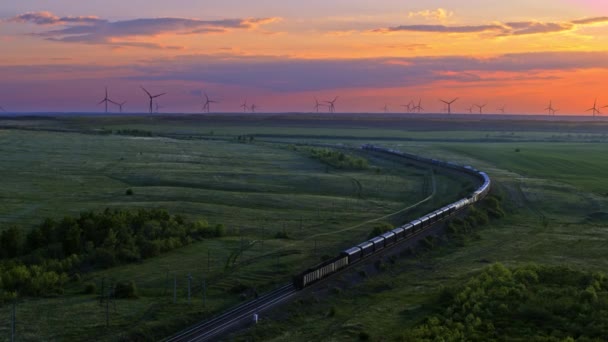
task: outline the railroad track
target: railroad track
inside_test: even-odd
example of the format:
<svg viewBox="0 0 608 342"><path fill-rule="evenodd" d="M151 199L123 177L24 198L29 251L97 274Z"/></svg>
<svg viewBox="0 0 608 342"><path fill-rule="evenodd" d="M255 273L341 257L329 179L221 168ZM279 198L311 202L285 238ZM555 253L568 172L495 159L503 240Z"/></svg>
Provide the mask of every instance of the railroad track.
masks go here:
<svg viewBox="0 0 608 342"><path fill-rule="evenodd" d="M247 320L253 320L253 315L261 312L286 300L292 296L297 292L293 284L288 284L264 294L256 299L244 303L208 320L195 325L164 340L166 342L178 342L209 341L233 326Z"/></svg>

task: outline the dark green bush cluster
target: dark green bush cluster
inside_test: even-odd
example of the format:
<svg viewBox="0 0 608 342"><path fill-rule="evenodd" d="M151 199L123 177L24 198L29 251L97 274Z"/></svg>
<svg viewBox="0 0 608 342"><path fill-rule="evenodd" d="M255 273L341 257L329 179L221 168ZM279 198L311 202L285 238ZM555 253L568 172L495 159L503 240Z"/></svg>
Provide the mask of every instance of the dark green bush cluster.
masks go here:
<svg viewBox="0 0 608 342"><path fill-rule="evenodd" d="M316 148L306 147L308 148L300 147L290 147L295 150L300 150L306 153L311 157L320 161L325 164L338 169L359 170L364 170L369 168L369 161L363 158L344 153L344 152L327 148Z"/></svg>
<svg viewBox="0 0 608 342"><path fill-rule="evenodd" d="M14 294L22 294L36 296L48 296L62 293L64 284L69 280L66 274L46 269L45 267L36 265L28 266L14 263L0 264L0 303L9 298Z"/></svg>
<svg viewBox="0 0 608 342"><path fill-rule="evenodd" d="M379 222L374 225L374 226L369 234L367 238L371 239L387 232L393 229L394 227L390 223L386 222Z"/></svg>
<svg viewBox="0 0 608 342"><path fill-rule="evenodd" d="M132 281L128 282L120 282L115 285L114 290L114 294L115 298L122 299L134 299L138 298L137 289L136 284Z"/></svg>
<svg viewBox="0 0 608 342"><path fill-rule="evenodd" d="M509 340L526 341L597 341L604 340L608 332L608 278L605 274L586 272L565 267L530 265L509 269L500 264L494 264L458 288L446 288L441 291L437 303L441 312L425 319L424 323L404 334L401 340L412 341L503 341Z"/></svg>
<svg viewBox="0 0 608 342"><path fill-rule="evenodd" d="M223 236L225 229L221 224L211 228L206 221L189 222L178 215L172 215L161 209L131 211L106 209L102 212L83 212L78 218L66 217L60 220L46 219L26 235L18 228L12 227L0 233L0 288L9 291L18 291L22 294L33 295L49 295L57 292L68 279L67 274L76 274L98 268L106 268L121 264L140 261L189 244L196 240Z"/></svg>
<svg viewBox="0 0 608 342"><path fill-rule="evenodd" d="M135 136L140 137L150 137L155 135L150 131L143 130L137 129L123 129L121 130L117 130L115 134L120 135Z"/></svg>
<svg viewBox="0 0 608 342"><path fill-rule="evenodd" d="M255 139L254 136L248 135L240 135L235 138L238 142L245 143L250 143L254 142Z"/></svg>
<svg viewBox="0 0 608 342"><path fill-rule="evenodd" d="M480 226L486 225L490 222L490 218L496 219L506 216L500 204L500 198L492 196L489 196L481 202L479 206L471 206L467 214L464 218L456 218L450 221L447 228L448 233L452 235L461 235L470 233Z"/></svg>

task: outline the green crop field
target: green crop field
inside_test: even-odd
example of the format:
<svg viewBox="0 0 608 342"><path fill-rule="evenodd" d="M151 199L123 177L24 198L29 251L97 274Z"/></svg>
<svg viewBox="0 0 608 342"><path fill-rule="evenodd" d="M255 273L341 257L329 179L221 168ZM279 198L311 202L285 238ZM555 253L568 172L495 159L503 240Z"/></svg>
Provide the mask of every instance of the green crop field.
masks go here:
<svg viewBox="0 0 608 342"><path fill-rule="evenodd" d="M466 122L434 120L396 123L392 120L294 118L229 119L164 118L72 117L50 120L36 118L0 121L0 172L4 177L0 212L0 230L15 224L26 232L46 217L76 216L80 211L110 208L163 208L187 218L226 226L227 236L205 240L141 262L81 274L70 281L64 294L49 298L20 298L17 307L17 329L19 340L115 340L137 336L144 340L162 337L252 296L251 290L264 291L289 281L293 274L365 238L378 221L396 224L456 199L470 181L357 151L347 153L367 159L371 167L362 170L336 169L292 147L303 142L354 145L372 143L473 166L490 173L508 215L491 223L457 246L451 244L399 260L385 271L353 287L346 281L335 294L305 298L235 338L285 341L332 340L350 341L365 335L374 340L394 340L433 311L432 301L442 287L460 283L495 261L511 266L535 263L601 271L608 269L605 253L608 182L603 177L608 161L603 123L543 122ZM81 294L86 283L94 282L99 290L102 282L135 281L139 291L139 299L114 300L107 308L96 295ZM0 341L9 338L10 305L0 306ZM149 132L149 137L107 133L121 130ZM191 303L186 302L188 276L193 289ZM177 303L173 303L173 281L177 282ZM254 136L253 141L240 142L237 137ZM203 306L203 279L208 289ZM106 329L106 308L110 323Z"/></svg>

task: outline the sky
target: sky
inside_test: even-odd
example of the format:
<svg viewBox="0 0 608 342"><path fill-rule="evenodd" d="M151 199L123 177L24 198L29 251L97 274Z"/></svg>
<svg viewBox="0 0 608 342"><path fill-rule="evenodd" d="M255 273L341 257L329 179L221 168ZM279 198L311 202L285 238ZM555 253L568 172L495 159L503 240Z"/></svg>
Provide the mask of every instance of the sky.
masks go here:
<svg viewBox="0 0 608 342"><path fill-rule="evenodd" d="M149 101L141 86L153 94L168 93L156 99L161 112L184 113L201 113L204 94L218 102L211 105L212 112L239 112L244 101L264 112L312 112L317 98L321 102L337 97L336 112L382 112L385 106L392 112L403 112L407 104L420 101L425 112L443 113L446 109L441 100L459 99L452 105L452 111L461 113L480 112L474 105L485 105L485 113L539 114L551 104L561 114L588 114L596 99L598 108L608 105L608 91L604 91L608 76L608 0L464 0L428 1L384 0L316 0L300 1L268 0L224 0L220 2L203 0L107 0L100 2L73 0L21 0L2 3L0 14L0 106L10 112L102 112L106 86L111 100L123 103L125 112L146 112ZM110 110L115 112L119 107L111 105Z"/></svg>

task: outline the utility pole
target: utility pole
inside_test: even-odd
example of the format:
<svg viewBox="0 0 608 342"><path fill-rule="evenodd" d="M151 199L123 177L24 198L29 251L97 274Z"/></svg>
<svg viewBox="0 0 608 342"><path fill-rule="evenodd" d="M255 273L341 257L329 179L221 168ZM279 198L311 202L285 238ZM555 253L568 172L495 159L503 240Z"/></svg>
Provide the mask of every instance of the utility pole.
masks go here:
<svg viewBox="0 0 608 342"><path fill-rule="evenodd" d="M174 278L173 295L173 303L176 304L177 300L177 276L178 275L174 274Z"/></svg>
<svg viewBox="0 0 608 342"><path fill-rule="evenodd" d="M188 304L190 304L191 300L191 282L192 278L191 274L188 274Z"/></svg>
<svg viewBox="0 0 608 342"><path fill-rule="evenodd" d="M100 300L100 307L103 303L104 297L105 293L104 295L105 278L102 278L101 283Z"/></svg>
<svg viewBox="0 0 608 342"><path fill-rule="evenodd" d="M15 342L16 332L16 296L13 300L12 306L11 323L11 342Z"/></svg>
<svg viewBox="0 0 608 342"><path fill-rule="evenodd" d="M108 289L106 301L106 327L109 328L109 311L110 293L110 289ZM111 288L111 285L110 286Z"/></svg>
<svg viewBox="0 0 608 342"><path fill-rule="evenodd" d="M206 282L203 276L202 282L202 286L203 302L203 307L206 307Z"/></svg>

